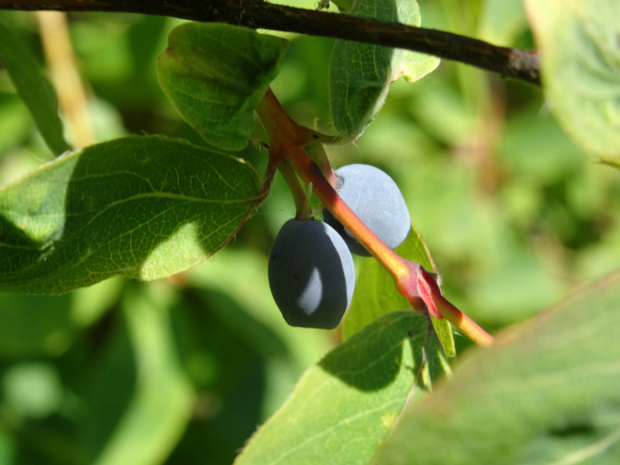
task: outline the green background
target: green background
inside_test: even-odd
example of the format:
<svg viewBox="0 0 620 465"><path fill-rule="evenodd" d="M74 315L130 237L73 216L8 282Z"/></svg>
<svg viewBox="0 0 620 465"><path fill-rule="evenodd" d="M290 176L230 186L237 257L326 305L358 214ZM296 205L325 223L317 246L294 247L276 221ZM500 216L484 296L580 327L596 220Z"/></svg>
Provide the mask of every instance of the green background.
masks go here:
<svg viewBox="0 0 620 465"><path fill-rule="evenodd" d="M267 253L278 229L295 211L284 181L278 178L270 198L223 250L203 264L174 278L145 284L117 278L59 297L0 294L0 464L149 463L230 463L253 432L283 403L301 373L341 340L340 333L287 328L269 294L266 276ZM597 162L568 139L551 115L541 90L458 64L443 62L435 72L416 83L395 82L381 112L355 144L330 147L328 153L335 166L355 162L373 163L391 174L404 192L414 224L426 242L442 276L444 293L454 304L491 332L525 319L565 297L575 287L611 272L620 260L620 182L617 172ZM70 31L80 70L86 84L90 118L99 142L131 134L165 134L205 145L182 121L157 85L156 56L166 48L166 36L178 20L134 15L71 14ZM332 40L302 37L292 40L272 89L297 122L330 130L327 74ZM535 47L520 0L420 1L423 25L480 38L502 46ZM0 69L0 181L4 185L52 158L4 69ZM35 14L0 12L0 18L44 64ZM251 145L240 155L262 171L267 153ZM456 336L459 351L470 346L465 338ZM290 2L311 7L314 2Z"/></svg>

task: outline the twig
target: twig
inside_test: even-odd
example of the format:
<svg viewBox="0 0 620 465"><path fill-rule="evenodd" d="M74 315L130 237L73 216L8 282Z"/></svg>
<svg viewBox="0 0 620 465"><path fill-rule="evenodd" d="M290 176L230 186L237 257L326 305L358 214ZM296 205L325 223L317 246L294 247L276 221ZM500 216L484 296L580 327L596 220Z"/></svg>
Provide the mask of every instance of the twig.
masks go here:
<svg viewBox="0 0 620 465"><path fill-rule="evenodd" d="M405 49L430 54L445 59L457 61L532 84L540 85L539 58L536 52L497 46L472 38L437 30L421 28L349 15L303 9L273 4L256 0L0 0L0 9L13 10L103 11L110 12L126 12L173 17L204 22L220 22L254 28L259 28L341 39Z"/></svg>
<svg viewBox="0 0 620 465"><path fill-rule="evenodd" d="M39 12L38 16L44 49L53 82L59 98L60 105L67 119L67 124L75 146L80 147L91 145L96 142L88 110L86 94L77 67L76 59L69 36L68 25L65 15L61 13L45 12Z"/></svg>

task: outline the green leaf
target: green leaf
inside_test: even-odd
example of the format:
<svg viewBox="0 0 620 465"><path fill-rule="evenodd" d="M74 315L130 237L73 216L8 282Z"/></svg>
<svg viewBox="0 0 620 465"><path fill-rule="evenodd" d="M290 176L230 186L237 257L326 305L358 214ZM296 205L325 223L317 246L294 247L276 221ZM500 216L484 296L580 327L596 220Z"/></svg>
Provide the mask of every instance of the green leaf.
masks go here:
<svg viewBox="0 0 620 465"><path fill-rule="evenodd" d="M620 156L620 47L618 43L620 32L620 3L615 0L563 1L554 0L544 2L526 1L527 11L541 55L543 85L552 113L569 136L585 150L605 158Z"/></svg>
<svg viewBox="0 0 620 465"><path fill-rule="evenodd" d="M344 337L348 338L384 314L411 308L409 303L396 289L394 281L387 271L375 259L369 258L363 260L357 271L357 277L355 291L344 322ZM413 224L411 230L406 240L395 251L403 258L417 262L430 272L436 272L436 268L426 246ZM444 349L446 356L451 357L455 355L455 347L451 327L447 320L431 319L435 330Z"/></svg>
<svg viewBox="0 0 620 465"><path fill-rule="evenodd" d="M252 166L237 158L197 147L185 142L151 136L120 139L69 153L40 168L21 180L0 190L0 290L36 293L59 293L95 283L116 274L147 280L169 276L196 264L215 252L227 242L263 198L257 173Z"/></svg>
<svg viewBox="0 0 620 465"><path fill-rule="evenodd" d="M438 342L433 333L428 333L428 318L411 312L400 312L384 316L329 353L324 359L306 372L285 404L252 438L237 460L236 465L285 464L329 464L333 465L368 462L391 430L405 404L412 398L416 400L446 368Z"/></svg>
<svg viewBox="0 0 620 465"><path fill-rule="evenodd" d="M330 102L333 124L341 139L348 141L357 139L383 106L391 83L401 77L409 81L416 81L432 71L439 65L439 59L428 55L403 50L340 40L336 40L332 54L329 75ZM355 0L349 14L418 26L421 22L419 7L415 0Z"/></svg>
<svg viewBox="0 0 620 465"><path fill-rule="evenodd" d="M133 390L117 423L113 425L110 431L101 431L100 423L91 421L89 427L99 431L110 433L103 447L91 463L98 465L147 465L163 462L178 441L190 417L193 403L193 390L181 366L171 329L169 312L174 294L171 288L162 286L141 286L126 293L123 303L124 313L132 351L123 352L125 359L135 357ZM110 405L90 406L100 414L107 417ZM102 402L109 401L109 391L114 388L109 387L99 392L103 395Z"/></svg>
<svg viewBox="0 0 620 465"><path fill-rule="evenodd" d="M373 463L384 465L409 464L414 456L417 463L451 465L496 464L574 464L581 463L614 464L620 462L620 341L617 334L620 323L620 273L616 273L588 287L556 307L515 328L510 329L499 335L494 345L488 349L473 350L456 366L453 377L404 413L384 448Z"/></svg>
<svg viewBox="0 0 620 465"><path fill-rule="evenodd" d="M349 13L353 5L354 1L355 0L332 0L332 4L333 3L337 6L340 11L345 13Z"/></svg>
<svg viewBox="0 0 620 465"><path fill-rule="evenodd" d="M56 356L65 351L72 343L74 327L71 316L71 295L58 297L44 296L34 296L6 293L0 293L0 357L5 360L33 357L50 356Z"/></svg>
<svg viewBox="0 0 620 465"><path fill-rule="evenodd" d="M10 30L0 22L0 58L4 64L15 86L20 97L29 109L44 140L53 153L58 155L71 148L63 137L63 127L58 112L58 104L55 92L48 80L44 77L38 64L30 52Z"/></svg>
<svg viewBox="0 0 620 465"><path fill-rule="evenodd" d="M159 82L164 92L185 120L211 145L224 150L238 151L245 147L254 130L254 110L263 97L271 82L277 74L288 44L285 40L244 28L221 24L186 23L176 28L170 33L168 48L159 56L158 69Z"/></svg>
<svg viewBox="0 0 620 465"><path fill-rule="evenodd" d="M23 294L0 292L0 359L11 360L40 357L55 357L66 352L74 343L75 335L79 329L92 323L114 304L118 296L123 280L119 278L110 280L60 296L27 295Z"/></svg>

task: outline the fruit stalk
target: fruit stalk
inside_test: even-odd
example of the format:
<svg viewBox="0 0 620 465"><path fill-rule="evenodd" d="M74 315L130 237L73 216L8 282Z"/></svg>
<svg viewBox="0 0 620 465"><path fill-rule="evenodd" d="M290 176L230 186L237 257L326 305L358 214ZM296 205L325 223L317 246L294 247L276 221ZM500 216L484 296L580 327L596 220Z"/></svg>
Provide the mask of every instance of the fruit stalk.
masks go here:
<svg viewBox="0 0 620 465"><path fill-rule="evenodd" d="M296 209L296 219L311 219L312 214L308 199L308 195L300 183L296 173L292 168L287 159L283 159L278 166L280 173L285 180L292 194Z"/></svg>

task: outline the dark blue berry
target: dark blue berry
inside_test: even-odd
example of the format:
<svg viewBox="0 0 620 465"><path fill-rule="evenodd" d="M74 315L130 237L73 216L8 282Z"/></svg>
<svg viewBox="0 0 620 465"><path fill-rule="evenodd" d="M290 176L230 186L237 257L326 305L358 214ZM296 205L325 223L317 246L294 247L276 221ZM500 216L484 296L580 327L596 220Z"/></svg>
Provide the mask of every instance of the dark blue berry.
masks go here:
<svg viewBox="0 0 620 465"><path fill-rule="evenodd" d="M351 301L355 283L355 272L352 256L343 239L333 228L321 221L304 221L292 219L286 222L277 235L271 250L268 265L268 280L273 297L284 318L289 325L327 329L335 328L341 321Z"/></svg>

